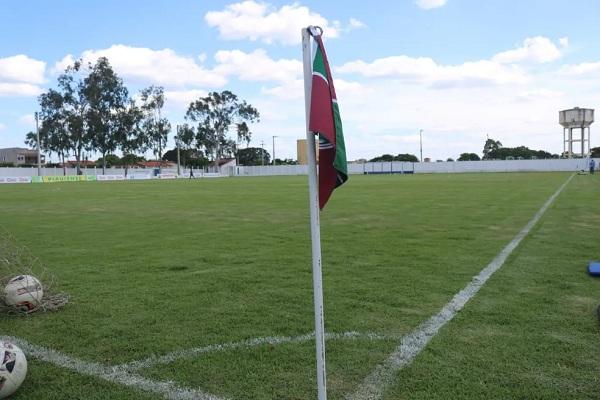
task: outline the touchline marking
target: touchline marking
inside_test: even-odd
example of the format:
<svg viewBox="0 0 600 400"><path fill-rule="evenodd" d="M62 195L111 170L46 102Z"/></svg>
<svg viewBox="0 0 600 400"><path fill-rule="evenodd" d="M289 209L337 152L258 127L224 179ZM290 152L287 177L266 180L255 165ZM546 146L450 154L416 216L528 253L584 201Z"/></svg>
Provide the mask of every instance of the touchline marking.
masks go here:
<svg viewBox="0 0 600 400"><path fill-rule="evenodd" d="M261 337L234 342L215 344L176 351L159 356L153 355L145 359L119 365L114 368L125 371L135 371L163 364L169 364L180 359L186 359L193 358L202 354L218 351L223 351L242 348L249 348L264 345L277 345L287 343L300 343L314 340L314 332L296 336L283 336ZM351 339L390 340L398 340L399 336L386 336L373 333L363 333L352 331L341 333L325 333L325 340Z"/></svg>
<svg viewBox="0 0 600 400"><path fill-rule="evenodd" d="M478 275L474 276L470 283L453 297L438 313L420 325L412 332L404 337L391 355L381 364L376 367L364 380L357 390L352 394L346 396L346 400L374 400L381 399L385 391L393 382L396 375L399 370L409 365L417 355L421 352L444 325L451 321L470 299L474 297L496 270L501 268L508 257L540 219L556 198L573 178L573 173L546 202L527 224Z"/></svg>
<svg viewBox="0 0 600 400"><path fill-rule="evenodd" d="M5 336L0 336L0 340L6 340L16 344L25 352L26 356L50 363L61 368L72 370L80 374L99 378L109 382L161 395L166 399L173 400L225 400L225 399L198 389L192 389L180 386L171 381L159 381L146 378L133 372L138 370L162 364L168 364L183 358L192 358L201 354L217 351L223 351L232 349L249 348L267 344L275 345L287 343L300 343L314 340L314 332L296 336L279 336L254 338L235 342L216 344L168 353L162 356L152 356L145 359L115 366L102 365L98 363L85 361L70 357L55 350L32 344L20 338ZM325 338L329 340L350 339L385 340L398 340L400 336L388 336L370 332L364 333L353 331L339 333L326 333Z"/></svg>
<svg viewBox="0 0 600 400"><path fill-rule="evenodd" d="M119 368L106 366L98 363L84 361L70 357L54 350L32 344L22 339L13 337L2 337L3 340L7 340L19 346L28 356L50 363L59 367L71 370L81 374L96 377L112 383L121 384L136 389L161 395L166 399L173 400L225 400L222 398L197 389L191 389L179 386L171 381L158 381L149 379L136 374L130 373Z"/></svg>

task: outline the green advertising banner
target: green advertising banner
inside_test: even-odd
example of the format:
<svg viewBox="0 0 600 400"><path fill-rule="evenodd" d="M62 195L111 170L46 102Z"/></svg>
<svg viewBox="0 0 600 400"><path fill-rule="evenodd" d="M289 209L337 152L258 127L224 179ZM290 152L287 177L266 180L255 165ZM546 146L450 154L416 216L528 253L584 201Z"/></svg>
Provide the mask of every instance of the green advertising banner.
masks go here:
<svg viewBox="0 0 600 400"><path fill-rule="evenodd" d="M96 177L92 175L77 175L73 176L45 176L41 177L43 183L47 183L64 182L87 181L95 181ZM38 178L40 177L35 177Z"/></svg>

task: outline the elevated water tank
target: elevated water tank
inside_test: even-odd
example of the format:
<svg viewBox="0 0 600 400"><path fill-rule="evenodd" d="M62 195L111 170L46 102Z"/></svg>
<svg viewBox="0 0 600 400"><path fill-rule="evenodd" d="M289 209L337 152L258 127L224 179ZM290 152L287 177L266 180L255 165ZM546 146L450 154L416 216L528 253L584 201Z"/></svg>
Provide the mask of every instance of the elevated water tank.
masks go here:
<svg viewBox="0 0 600 400"><path fill-rule="evenodd" d="M563 127L563 152L562 156L570 158L575 157L587 157L590 153L590 126L594 121L594 110L590 109L576 107L572 109L559 111L559 122ZM574 136L573 131L574 129L579 131Z"/></svg>
<svg viewBox="0 0 600 400"><path fill-rule="evenodd" d="M563 127L568 128L574 128L589 127L594 121L594 109L591 109L575 107L576 108L565 110L559 111L559 122Z"/></svg>

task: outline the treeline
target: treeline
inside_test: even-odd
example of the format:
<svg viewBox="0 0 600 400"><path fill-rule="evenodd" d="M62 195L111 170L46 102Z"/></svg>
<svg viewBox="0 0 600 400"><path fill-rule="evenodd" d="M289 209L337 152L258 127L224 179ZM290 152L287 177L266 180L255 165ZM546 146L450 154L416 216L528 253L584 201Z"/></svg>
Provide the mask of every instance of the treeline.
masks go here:
<svg viewBox="0 0 600 400"><path fill-rule="evenodd" d="M483 160L494 160L529 159L544 159L559 158L559 154L552 154L543 150L532 150L525 146L512 147L503 147L502 143L493 139L488 138L484 144L483 153Z"/></svg>
<svg viewBox="0 0 600 400"><path fill-rule="evenodd" d="M409 154L399 154L395 156L394 156L390 154L384 154L384 155L370 159L369 162L391 162L395 161L408 162L418 162L419 160L415 155Z"/></svg>
<svg viewBox="0 0 600 400"><path fill-rule="evenodd" d="M64 165L65 157L75 156L78 173L81 173L81 160L86 151L101 153L103 171L107 166L108 156L119 150L124 156L119 160L126 167L135 163L140 155L151 149L157 159L162 159L169 133L173 130L170 122L162 114L165 101L164 89L159 86L151 86L140 91L136 101L130 94L123 81L113 70L107 58L101 57L93 64L77 60L58 77L57 87L39 96L40 111L38 115L41 121L39 129L40 148L50 154L56 154ZM252 135L249 124L259 121L259 111L229 91L213 92L190 103L185 116L185 122L176 133L175 139L182 152L187 163L197 165L224 157L236 155L238 143L249 143ZM25 143L31 146L37 146L37 133L28 132ZM235 130L235 138L230 138L228 133Z"/></svg>

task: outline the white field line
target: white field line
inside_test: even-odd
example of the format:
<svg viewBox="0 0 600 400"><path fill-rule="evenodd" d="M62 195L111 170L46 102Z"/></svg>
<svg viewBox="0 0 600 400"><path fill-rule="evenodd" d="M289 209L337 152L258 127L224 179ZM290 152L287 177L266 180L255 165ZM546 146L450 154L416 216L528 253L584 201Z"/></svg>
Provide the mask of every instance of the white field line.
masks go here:
<svg viewBox="0 0 600 400"><path fill-rule="evenodd" d="M198 389L192 389L180 386L171 381L158 381L146 378L133 372L138 370L156 365L171 363L180 359L193 357L210 352L253 347L268 344L274 345L288 343L300 343L314 340L314 332L297 336L282 336L254 338L236 342L211 345L173 352L162 356L152 356L146 359L116 366L108 366L93 362L88 362L70 357L55 350L32 344L20 338L4 336L0 336L0 340L7 340L19 346L25 353L27 357L34 358L77 373L102 379L109 382L161 395L166 399L173 400L225 400L217 396ZM369 332L365 333L350 331L342 333L326 333L325 338L329 340L348 339L388 340L398 340L399 336L387 336Z"/></svg>
<svg viewBox="0 0 600 400"><path fill-rule="evenodd" d="M113 383L118 384L163 396L163 398L171 400L223 400L223 398L213 395L197 389L191 389L179 386L171 381L158 381L149 379L136 374L130 373L118 368L107 366L97 363L83 361L63 354L54 350L32 344L20 338L8 337L2 337L2 338L14 343L20 347L25 353L29 357L35 358L52 364L56 366L74 371L80 374L92 376Z"/></svg>
<svg viewBox="0 0 600 400"><path fill-rule="evenodd" d="M187 359L196 357L202 354L218 351L223 351L244 348L249 348L264 345L277 345L287 343L300 343L314 340L314 332L296 336L278 336L253 338L236 342L231 342L219 344L215 344L176 351L162 355L153 355L145 359L119 365L114 368L125 371L136 371L158 365L169 364L180 359ZM386 336L373 333L363 333L352 331L341 333L325 333L325 340L354 339L387 340L398 340L399 336Z"/></svg>
<svg viewBox="0 0 600 400"><path fill-rule="evenodd" d="M556 198L573 178L574 174L569 177L545 203L527 224L478 275L476 275L468 285L454 296L438 313L417 327L415 331L403 337L400 343L391 355L381 364L376 367L364 380L357 390L352 394L345 397L349 400L372 400L381 399L385 391L393 382L399 370L409 365L413 360L425 347L444 325L451 321L470 299L474 297L491 276L495 272L502 267L505 261L540 219Z"/></svg>

